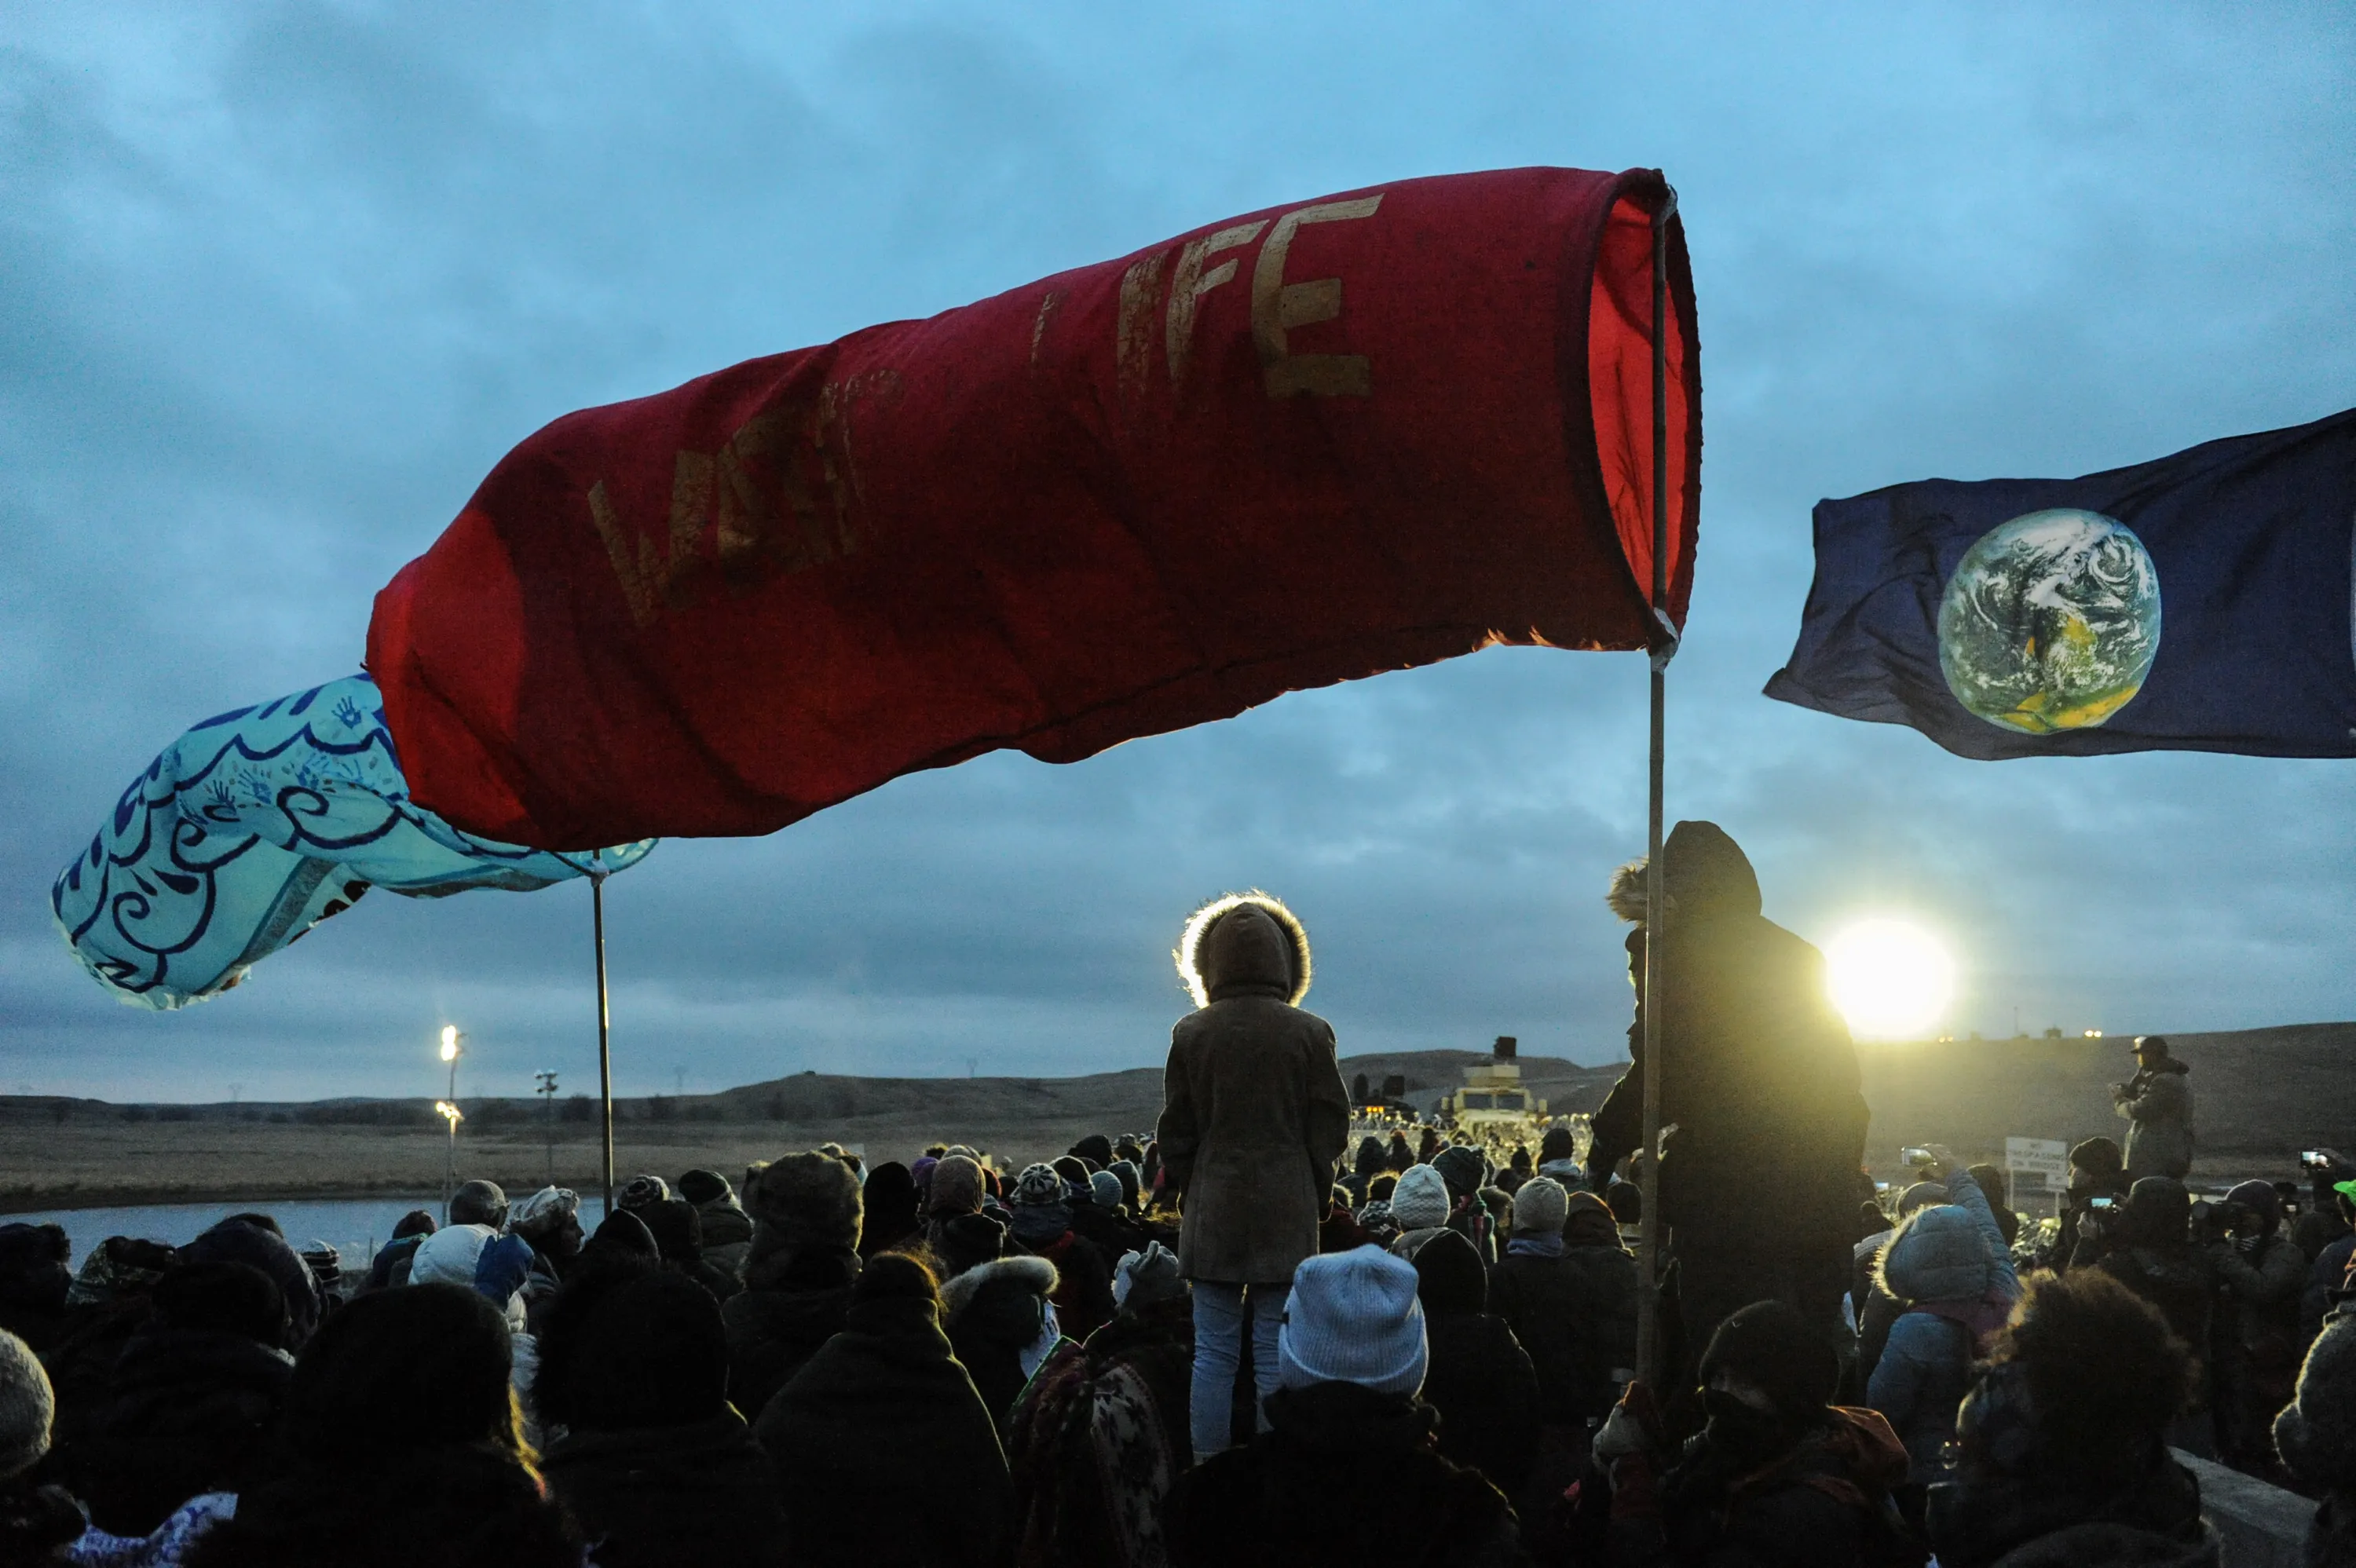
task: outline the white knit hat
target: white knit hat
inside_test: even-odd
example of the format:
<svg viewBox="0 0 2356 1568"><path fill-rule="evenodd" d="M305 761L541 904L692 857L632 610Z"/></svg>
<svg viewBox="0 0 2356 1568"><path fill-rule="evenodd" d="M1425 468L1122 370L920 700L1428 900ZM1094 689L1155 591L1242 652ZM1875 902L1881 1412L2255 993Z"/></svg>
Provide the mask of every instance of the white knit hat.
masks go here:
<svg viewBox="0 0 2356 1568"><path fill-rule="evenodd" d="M0 1478L13 1477L30 1468L49 1449L55 1401L50 1381L37 1357L20 1338L0 1329Z"/></svg>
<svg viewBox="0 0 2356 1568"><path fill-rule="evenodd" d="M1418 1295L1419 1276L1414 1265L1371 1244L1346 1252L1309 1257L1297 1267L1279 1336L1279 1382L1287 1389L1324 1381L1346 1381L1387 1394L1413 1394L1421 1387L1429 1360L1424 1319Z"/></svg>
<svg viewBox="0 0 2356 1568"><path fill-rule="evenodd" d="M1392 1217L1404 1232L1430 1228L1446 1223L1451 1206L1445 1180L1437 1168L1429 1164L1416 1164L1399 1176L1390 1200Z"/></svg>

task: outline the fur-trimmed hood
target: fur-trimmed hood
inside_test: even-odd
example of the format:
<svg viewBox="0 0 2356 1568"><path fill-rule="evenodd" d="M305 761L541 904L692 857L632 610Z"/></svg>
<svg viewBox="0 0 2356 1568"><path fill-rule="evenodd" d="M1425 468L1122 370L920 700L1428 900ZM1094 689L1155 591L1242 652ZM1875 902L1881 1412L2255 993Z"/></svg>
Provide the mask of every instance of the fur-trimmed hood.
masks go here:
<svg viewBox="0 0 2356 1568"><path fill-rule="evenodd" d="M1044 1298L1058 1287L1061 1278L1054 1264L1047 1259L1025 1254L983 1262L941 1283L939 1288L942 1324L948 1325L960 1317L987 1285L1010 1281L1027 1294Z"/></svg>
<svg viewBox="0 0 2356 1568"><path fill-rule="evenodd" d="M1173 957L1182 980L1199 1008L1229 997L1256 995L1278 997L1299 1007L1311 987L1312 965L1310 945L1302 924L1280 900L1257 890L1224 896L1202 906L1190 916Z"/></svg>

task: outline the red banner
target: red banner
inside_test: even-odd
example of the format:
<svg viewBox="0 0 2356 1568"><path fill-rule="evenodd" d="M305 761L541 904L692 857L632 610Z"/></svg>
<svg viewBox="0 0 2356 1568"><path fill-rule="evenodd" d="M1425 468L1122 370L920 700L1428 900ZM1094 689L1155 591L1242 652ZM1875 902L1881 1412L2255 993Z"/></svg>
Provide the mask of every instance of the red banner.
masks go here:
<svg viewBox="0 0 2356 1568"><path fill-rule="evenodd" d="M1436 661L1499 642L1616 650L1644 645L1651 549L1651 222L1660 176L1539 168L1410 180L1255 213L925 320L881 325L825 346L751 360L655 396L564 416L522 443L493 470L451 528L379 594L367 652L414 799L473 832L544 848L578 848L656 836L763 834L906 773L1012 745L1046 761L1076 761L1122 741L1228 716L1288 691ZM1699 463L1699 363L1683 231L1671 221L1669 361L1674 615L1682 624L1692 569Z"/></svg>

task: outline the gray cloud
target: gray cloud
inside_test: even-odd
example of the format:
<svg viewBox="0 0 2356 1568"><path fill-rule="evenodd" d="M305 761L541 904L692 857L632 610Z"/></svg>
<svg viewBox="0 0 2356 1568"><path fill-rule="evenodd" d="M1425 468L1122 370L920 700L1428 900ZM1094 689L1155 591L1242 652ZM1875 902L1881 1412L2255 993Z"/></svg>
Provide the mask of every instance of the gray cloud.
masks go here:
<svg viewBox="0 0 2356 1568"><path fill-rule="evenodd" d="M1858 914L1897 909L1947 932L1965 962L1953 1027L2208 1027L2348 1016L2356 776L2343 765L2171 755L1987 766L1757 697L1797 625L1814 500L1916 476L2083 473L2356 401L2351 170L2356 168L2356 31L2343 15L2150 10L2120 20L2040 9L1657 8L1638 20L1541 6L1462 6L1374 25L1344 7L1200 6L1115 22L1095 8L901 5L783 21L755 8L187 7L12 14L0 36L0 709L11 830L0 853L0 1086L115 1094L416 1091L444 1017L473 1029L485 1087L521 1091L544 1064L586 1083L593 1040L583 890L417 903L371 897L218 1002L160 1019L115 1007L76 971L47 925L45 889L133 771L192 720L353 668L375 588L428 543L500 453L549 417L891 317L932 312L1252 206L1409 175L1529 163L1660 164L1682 189L1700 293L1708 413L1703 559L1690 640L1673 674L1672 811L1721 819L1754 850L1776 916L1819 941ZM1642 842L1643 673L1636 660L1505 650L1285 700L1227 725L1138 742L1067 769L1006 755L902 781L764 841L673 843L609 889L623 1083L637 1090L796 1070L1073 1072L1154 1061L1179 1000L1166 950L1194 900L1256 882L1294 900L1321 943L1317 1005L1355 1048L1474 1044L1499 1031L1592 1061L1616 1053L1627 997L1601 879Z"/></svg>

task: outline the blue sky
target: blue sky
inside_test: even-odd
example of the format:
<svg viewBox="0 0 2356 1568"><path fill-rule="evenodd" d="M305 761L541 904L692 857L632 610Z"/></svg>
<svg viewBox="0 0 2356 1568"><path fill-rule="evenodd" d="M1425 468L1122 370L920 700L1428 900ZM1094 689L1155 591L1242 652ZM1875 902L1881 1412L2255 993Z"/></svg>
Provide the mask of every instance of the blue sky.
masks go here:
<svg viewBox="0 0 2356 1568"><path fill-rule="evenodd" d="M1942 932L1963 971L1948 1029L2202 1029L2356 1017L2356 772L2344 764L2178 754L1979 765L1901 730L1848 724L1759 697L1797 629L1814 501L1909 478L2083 474L2356 404L2356 21L2345 8L1534 5L70 5L0 13L0 1088L138 1097L433 1092L438 1025L468 1028L477 1089L523 1093L536 1068L594 1076L585 890L366 902L211 1004L161 1018L118 1007L79 972L48 924L46 889L134 772L191 720L356 668L373 592L433 539L501 453L551 417L893 317L924 315L1249 208L1408 176L1533 164L1663 167L1680 189L1695 264L1707 390L1703 539L1688 645L1672 671L1670 812L1719 820L1758 860L1771 915L1820 943L1860 915L1901 914ZM1500 649L1430 669L1286 699L1227 724L1135 743L1069 768L1007 754L902 781L765 840L674 842L608 889L620 1085L711 1088L789 1071L1074 1072L1157 1062L1182 1000L1166 954L1188 907L1254 883L1291 899L1319 943L1317 1008L1352 1050L1479 1045L1496 1033L1591 1061L1619 1055L1627 995L1603 879L1643 843L1644 666L1631 657Z"/></svg>

